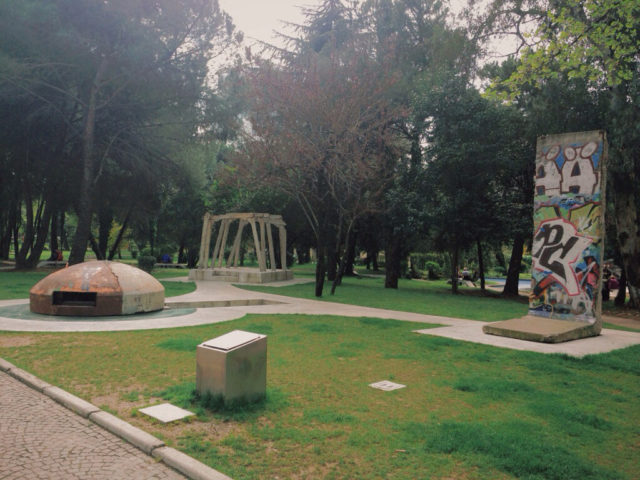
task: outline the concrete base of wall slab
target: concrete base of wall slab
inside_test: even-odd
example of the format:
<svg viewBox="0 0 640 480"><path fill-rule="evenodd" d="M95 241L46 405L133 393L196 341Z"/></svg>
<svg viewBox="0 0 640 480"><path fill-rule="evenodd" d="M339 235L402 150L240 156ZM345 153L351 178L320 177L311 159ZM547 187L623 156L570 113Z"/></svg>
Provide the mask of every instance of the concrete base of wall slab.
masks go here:
<svg viewBox="0 0 640 480"><path fill-rule="evenodd" d="M560 343L599 335L601 329L599 324L586 324L573 321L560 320L528 315L521 318L491 323L483 326L483 332L487 334L519 339L544 343Z"/></svg>

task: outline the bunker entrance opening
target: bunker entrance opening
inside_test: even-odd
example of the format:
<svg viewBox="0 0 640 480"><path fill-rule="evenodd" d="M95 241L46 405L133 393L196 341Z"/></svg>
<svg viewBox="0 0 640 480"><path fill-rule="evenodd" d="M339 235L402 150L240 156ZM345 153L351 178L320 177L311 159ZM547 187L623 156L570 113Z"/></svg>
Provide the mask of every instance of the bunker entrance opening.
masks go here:
<svg viewBox="0 0 640 480"><path fill-rule="evenodd" d="M97 296L97 292L88 292L66 291L54 291L52 297L52 305L77 306L96 306Z"/></svg>

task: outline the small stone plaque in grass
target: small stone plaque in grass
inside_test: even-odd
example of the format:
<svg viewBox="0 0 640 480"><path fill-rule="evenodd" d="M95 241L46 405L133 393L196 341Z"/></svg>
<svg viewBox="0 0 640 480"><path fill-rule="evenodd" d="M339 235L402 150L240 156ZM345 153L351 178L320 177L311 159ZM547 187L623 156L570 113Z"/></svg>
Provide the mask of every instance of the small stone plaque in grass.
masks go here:
<svg viewBox="0 0 640 480"><path fill-rule="evenodd" d="M383 380L375 383L369 384L370 387L378 389L385 391L390 391L399 389L407 387L406 386L406 385L395 383L387 380Z"/></svg>
<svg viewBox="0 0 640 480"><path fill-rule="evenodd" d="M163 423L166 423L181 419L190 416L195 415L194 413L183 409L168 403L158 405L141 409L139 411L158 420Z"/></svg>

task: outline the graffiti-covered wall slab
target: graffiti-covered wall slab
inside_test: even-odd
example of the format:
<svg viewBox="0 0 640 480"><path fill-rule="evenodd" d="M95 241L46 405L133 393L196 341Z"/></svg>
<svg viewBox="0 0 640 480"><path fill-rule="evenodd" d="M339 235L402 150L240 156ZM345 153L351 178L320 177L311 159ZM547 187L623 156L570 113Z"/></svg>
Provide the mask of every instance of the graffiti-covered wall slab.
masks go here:
<svg viewBox="0 0 640 480"><path fill-rule="evenodd" d="M601 271L604 237L604 164L607 150L606 139L603 131L593 131L540 137L537 144L535 182L534 213L534 232L532 248L532 289L528 311L531 315L590 323L594 323L600 319L601 298Z"/></svg>

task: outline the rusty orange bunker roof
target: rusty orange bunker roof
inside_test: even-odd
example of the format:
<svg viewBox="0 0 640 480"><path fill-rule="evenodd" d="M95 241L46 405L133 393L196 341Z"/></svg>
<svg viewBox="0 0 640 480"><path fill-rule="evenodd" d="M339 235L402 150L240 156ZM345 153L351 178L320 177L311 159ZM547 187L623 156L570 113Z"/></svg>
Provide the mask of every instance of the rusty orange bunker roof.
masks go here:
<svg viewBox="0 0 640 480"><path fill-rule="evenodd" d="M162 309L164 305L164 287L152 276L140 269L123 263L106 261L91 261L68 267L50 274L32 287L30 291L30 306L31 312L56 315L98 316L103 315L125 315Z"/></svg>

